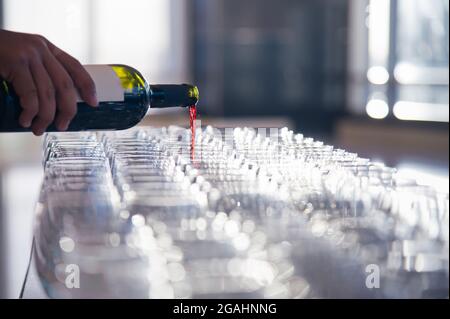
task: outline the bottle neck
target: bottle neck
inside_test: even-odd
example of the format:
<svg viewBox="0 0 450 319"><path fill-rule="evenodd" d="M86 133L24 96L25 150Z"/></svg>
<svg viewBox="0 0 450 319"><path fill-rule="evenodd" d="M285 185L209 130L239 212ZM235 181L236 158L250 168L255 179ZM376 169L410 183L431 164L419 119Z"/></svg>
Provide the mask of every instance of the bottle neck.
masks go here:
<svg viewBox="0 0 450 319"><path fill-rule="evenodd" d="M150 85L149 94L149 100L151 109L152 108L183 107L188 107L197 104L199 97L198 89L194 86L186 84L177 85L169 84L156 85Z"/></svg>

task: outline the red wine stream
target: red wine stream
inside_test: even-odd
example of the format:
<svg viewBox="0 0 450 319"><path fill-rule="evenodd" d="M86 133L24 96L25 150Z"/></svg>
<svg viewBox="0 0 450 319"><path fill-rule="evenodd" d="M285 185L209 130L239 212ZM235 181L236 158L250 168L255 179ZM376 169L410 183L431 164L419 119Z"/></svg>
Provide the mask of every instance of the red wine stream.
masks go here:
<svg viewBox="0 0 450 319"><path fill-rule="evenodd" d="M193 105L189 107L189 115L191 134L191 160L194 161L195 155L195 134L197 113L197 109L196 105Z"/></svg>

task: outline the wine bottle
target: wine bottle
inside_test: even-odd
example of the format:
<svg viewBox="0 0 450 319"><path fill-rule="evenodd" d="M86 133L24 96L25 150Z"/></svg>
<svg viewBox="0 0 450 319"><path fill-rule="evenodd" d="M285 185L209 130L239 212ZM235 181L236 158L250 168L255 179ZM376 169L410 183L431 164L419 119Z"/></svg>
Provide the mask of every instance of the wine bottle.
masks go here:
<svg viewBox="0 0 450 319"><path fill-rule="evenodd" d="M77 105L77 113L66 131L109 130L120 130L129 128L139 123L146 114L149 108L184 107L195 106L199 98L199 93L197 87L186 84L176 85L172 84L164 85L149 85L138 71L127 65L112 64L114 65L90 65L84 66L96 84L97 96L99 103L98 107L93 107L79 99ZM0 79L0 132L28 132L32 129L21 127L18 120L22 110L18 97L9 83ZM54 132L58 131L53 122L45 131Z"/></svg>

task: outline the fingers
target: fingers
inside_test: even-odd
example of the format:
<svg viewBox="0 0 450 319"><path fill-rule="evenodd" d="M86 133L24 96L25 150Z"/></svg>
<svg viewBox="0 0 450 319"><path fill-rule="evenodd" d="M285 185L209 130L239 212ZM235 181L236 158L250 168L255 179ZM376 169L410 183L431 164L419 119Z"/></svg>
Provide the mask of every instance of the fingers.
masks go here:
<svg viewBox="0 0 450 319"><path fill-rule="evenodd" d="M56 107L55 96L55 90L51 79L47 71L42 64L41 61L37 62L34 61L30 63L30 68L33 79L35 84L37 88L39 104L39 110L37 115L33 121L32 126L32 130L35 135L42 135L50 124L54 121Z"/></svg>
<svg viewBox="0 0 450 319"><path fill-rule="evenodd" d="M49 53L44 55L44 65L52 81L55 88L56 94L57 113L56 115L55 124L58 130L66 130L77 111L77 97L73 81L66 70L52 54Z"/></svg>
<svg viewBox="0 0 450 319"><path fill-rule="evenodd" d="M0 69L1 76L13 85L21 106L23 110L19 117L19 124L26 128L30 127L35 135L42 135L53 121L58 130L66 130L77 111L77 87L82 99L92 106L96 106L98 102L96 97L95 84L83 66L75 59L52 44L42 36L23 34L6 34L16 38L16 48L10 51L17 52L13 55L7 55L3 58L9 62L7 67Z"/></svg>
<svg viewBox="0 0 450 319"><path fill-rule="evenodd" d="M31 126L33 119L38 113L39 108L39 104L38 91L36 87L28 65L24 65L17 69L11 79L11 83L13 86L15 91L19 98L20 104L23 110L19 118L19 124L24 127L27 128Z"/></svg>
<svg viewBox="0 0 450 319"><path fill-rule="evenodd" d="M71 56L50 43L49 46L52 53L68 72L80 93L81 98L91 106L97 106L98 104L96 93L95 83L80 62Z"/></svg>

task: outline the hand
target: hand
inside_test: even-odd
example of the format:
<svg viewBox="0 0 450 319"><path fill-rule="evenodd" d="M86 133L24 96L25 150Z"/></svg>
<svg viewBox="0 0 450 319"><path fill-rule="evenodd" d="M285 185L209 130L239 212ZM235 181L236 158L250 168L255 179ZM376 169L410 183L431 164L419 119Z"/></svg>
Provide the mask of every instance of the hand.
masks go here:
<svg viewBox="0 0 450 319"><path fill-rule="evenodd" d="M92 106L98 105L95 89L95 85L89 74L77 60L57 47L41 36L0 30L0 77L12 85L18 97L23 110L19 119L20 125L26 128L30 127L35 135L42 135L50 124L54 121L58 130L66 130L77 111L77 88L82 99Z"/></svg>

